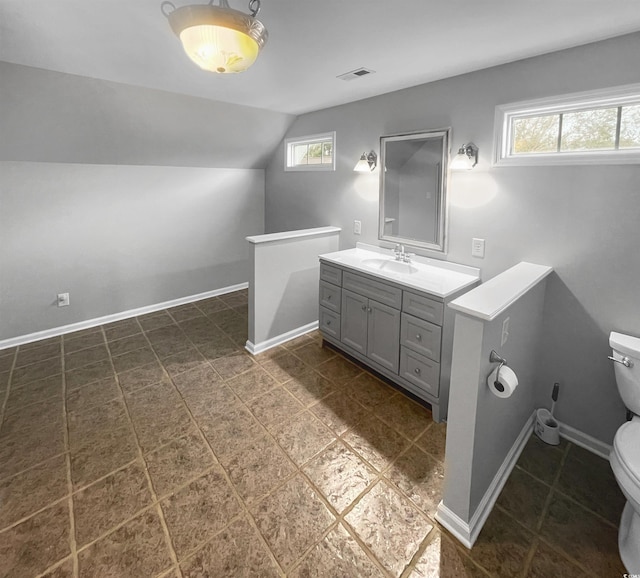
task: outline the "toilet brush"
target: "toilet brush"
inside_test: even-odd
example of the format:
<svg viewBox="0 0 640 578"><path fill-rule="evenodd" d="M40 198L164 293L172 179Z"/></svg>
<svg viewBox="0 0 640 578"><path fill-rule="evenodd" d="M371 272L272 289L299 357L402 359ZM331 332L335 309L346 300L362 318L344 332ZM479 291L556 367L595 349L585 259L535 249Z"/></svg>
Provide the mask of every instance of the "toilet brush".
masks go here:
<svg viewBox="0 0 640 578"><path fill-rule="evenodd" d="M550 415L553 421L555 407L558 397L560 384L557 382L553 384L552 397L552 403L550 413Z"/></svg>
<svg viewBox="0 0 640 578"><path fill-rule="evenodd" d="M541 408L536 411L536 421L534 431L539 438L546 443L552 445L559 445L559 423L554 419L553 414L559 391L559 383L554 383L552 394L552 403L550 411L544 408Z"/></svg>

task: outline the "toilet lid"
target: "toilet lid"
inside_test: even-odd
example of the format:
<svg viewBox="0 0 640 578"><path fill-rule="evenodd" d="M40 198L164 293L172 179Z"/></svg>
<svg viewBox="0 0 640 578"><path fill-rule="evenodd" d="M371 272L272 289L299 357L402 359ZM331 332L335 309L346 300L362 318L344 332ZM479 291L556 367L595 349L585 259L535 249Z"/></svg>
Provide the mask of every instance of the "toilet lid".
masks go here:
<svg viewBox="0 0 640 578"><path fill-rule="evenodd" d="M632 475L640 484L640 421L633 420L620 427L615 436L614 441L614 448L619 460L631 476Z"/></svg>

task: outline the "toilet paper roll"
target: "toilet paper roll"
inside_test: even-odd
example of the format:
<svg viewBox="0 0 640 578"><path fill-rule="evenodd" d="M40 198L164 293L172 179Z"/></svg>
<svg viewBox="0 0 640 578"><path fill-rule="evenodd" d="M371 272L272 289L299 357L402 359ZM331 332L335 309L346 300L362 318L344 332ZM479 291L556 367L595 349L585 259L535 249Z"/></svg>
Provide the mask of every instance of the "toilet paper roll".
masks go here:
<svg viewBox="0 0 640 578"><path fill-rule="evenodd" d="M499 381L496 381L498 370L497 366L487 378L487 385L494 395L501 398L506 398L510 397L518 386L518 380L516 375L510 367L504 365L500 368L499 377Z"/></svg>

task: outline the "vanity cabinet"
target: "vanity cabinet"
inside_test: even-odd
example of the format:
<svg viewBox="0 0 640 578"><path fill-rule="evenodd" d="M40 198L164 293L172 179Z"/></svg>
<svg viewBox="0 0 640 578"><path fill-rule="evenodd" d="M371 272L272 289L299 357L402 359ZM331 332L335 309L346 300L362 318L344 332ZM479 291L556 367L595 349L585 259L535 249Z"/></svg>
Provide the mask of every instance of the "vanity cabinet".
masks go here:
<svg viewBox="0 0 640 578"><path fill-rule="evenodd" d="M446 303L462 292L450 295L445 299L388 280L323 261L321 257L320 266L320 278L319 327L324 339L415 395L431 404L435 421L446 419L453 336L453 313L447 312Z"/></svg>

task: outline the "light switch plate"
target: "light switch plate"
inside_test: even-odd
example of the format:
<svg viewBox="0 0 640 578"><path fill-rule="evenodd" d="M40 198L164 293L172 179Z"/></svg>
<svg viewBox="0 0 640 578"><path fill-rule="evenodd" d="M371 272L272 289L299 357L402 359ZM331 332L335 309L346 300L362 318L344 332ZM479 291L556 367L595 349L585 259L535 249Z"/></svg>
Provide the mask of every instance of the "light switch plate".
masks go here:
<svg viewBox="0 0 640 578"><path fill-rule="evenodd" d="M472 241L472 253L471 251L472 256L480 258L484 258L485 254L485 240L478 238L473 238Z"/></svg>

